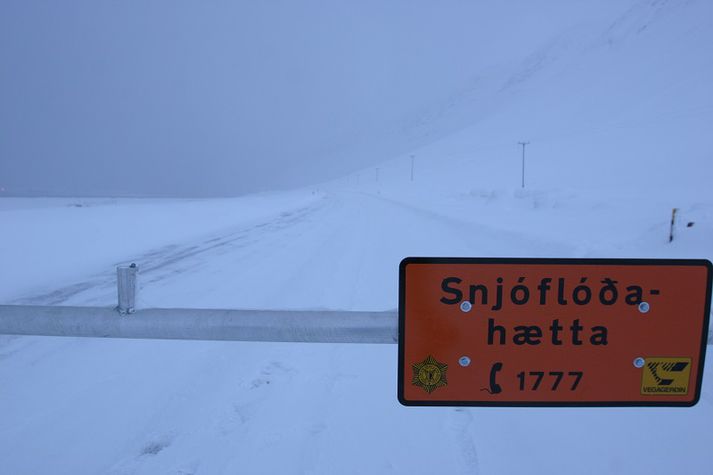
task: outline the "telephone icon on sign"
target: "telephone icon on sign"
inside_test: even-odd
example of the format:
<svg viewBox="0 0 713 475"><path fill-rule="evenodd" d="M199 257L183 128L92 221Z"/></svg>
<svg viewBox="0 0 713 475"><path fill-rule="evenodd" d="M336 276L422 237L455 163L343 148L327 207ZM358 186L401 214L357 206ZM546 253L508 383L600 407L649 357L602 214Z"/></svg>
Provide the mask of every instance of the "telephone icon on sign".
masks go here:
<svg viewBox="0 0 713 475"><path fill-rule="evenodd" d="M496 377L498 372L502 370L503 363L497 362L492 365L490 373L490 388L482 388L481 391L486 391L490 394L498 394L502 392L502 388L496 381Z"/></svg>

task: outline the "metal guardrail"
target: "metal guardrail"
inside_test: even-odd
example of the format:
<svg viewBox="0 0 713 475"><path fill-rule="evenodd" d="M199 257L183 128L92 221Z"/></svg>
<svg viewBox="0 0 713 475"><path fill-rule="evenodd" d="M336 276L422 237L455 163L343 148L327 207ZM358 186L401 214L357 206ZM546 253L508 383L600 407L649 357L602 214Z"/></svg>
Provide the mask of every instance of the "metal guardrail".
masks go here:
<svg viewBox="0 0 713 475"><path fill-rule="evenodd" d="M140 309L129 315L122 315L115 309L103 307L81 307L0 305L0 334L116 338L210 340L282 342L379 343L397 343L398 328L396 312L238 310L204 309Z"/></svg>
<svg viewBox="0 0 713 475"><path fill-rule="evenodd" d="M384 343L396 343L398 339L397 311L383 312L301 310L294 311L274 310L242 310L167 308L135 309L138 267L134 263L117 267L117 290L118 304L116 308L99 307L9 305L0 305L0 334L21 335L116 338L248 341L279 342Z"/></svg>
<svg viewBox="0 0 713 475"><path fill-rule="evenodd" d="M398 319L396 311L373 312L355 311L291 310L243 310L167 308L135 309L137 265L117 267L118 306L114 308L102 307L0 305L0 334L19 335L115 338L204 340L333 343L398 343ZM713 329L708 336L708 344L713 344Z"/></svg>

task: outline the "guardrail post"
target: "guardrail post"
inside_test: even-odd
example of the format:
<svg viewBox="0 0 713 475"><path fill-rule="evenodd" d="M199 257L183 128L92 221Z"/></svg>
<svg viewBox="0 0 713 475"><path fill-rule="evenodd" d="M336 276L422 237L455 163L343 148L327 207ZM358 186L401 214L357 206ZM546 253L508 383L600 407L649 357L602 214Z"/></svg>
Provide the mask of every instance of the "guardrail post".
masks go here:
<svg viewBox="0 0 713 475"><path fill-rule="evenodd" d="M134 262L131 265L117 266L117 280L118 302L117 310L122 315L132 314L135 312L136 290L136 275L138 271L138 267Z"/></svg>

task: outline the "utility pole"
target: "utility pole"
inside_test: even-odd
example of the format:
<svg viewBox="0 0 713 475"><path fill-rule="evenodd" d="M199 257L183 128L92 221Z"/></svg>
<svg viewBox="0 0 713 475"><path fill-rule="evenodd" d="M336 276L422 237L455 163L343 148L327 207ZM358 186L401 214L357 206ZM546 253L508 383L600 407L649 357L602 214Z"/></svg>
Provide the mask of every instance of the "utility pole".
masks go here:
<svg viewBox="0 0 713 475"><path fill-rule="evenodd" d="M415 181L414 180L414 155L411 155L411 182Z"/></svg>
<svg viewBox="0 0 713 475"><path fill-rule="evenodd" d="M527 145L531 142L518 142L518 144L522 146L522 188L526 187L525 186L525 151L526 145Z"/></svg>

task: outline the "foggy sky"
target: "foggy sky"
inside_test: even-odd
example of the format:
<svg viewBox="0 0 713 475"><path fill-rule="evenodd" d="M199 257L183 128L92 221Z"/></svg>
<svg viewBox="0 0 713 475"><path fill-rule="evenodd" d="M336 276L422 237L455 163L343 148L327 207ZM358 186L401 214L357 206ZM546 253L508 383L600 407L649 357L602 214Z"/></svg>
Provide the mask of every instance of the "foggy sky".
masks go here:
<svg viewBox="0 0 713 475"><path fill-rule="evenodd" d="M584 1L539 2L521 1L502 2L364 1L342 2L257 1L253 2L97 1L4 1L0 4L0 186L9 194L213 196L234 195L319 182L382 161L395 151L406 152L409 144L398 139L402 124L415 114L436 106L478 76L523 58L535 45L553 36L553 16L570 16L573 23L583 16Z"/></svg>

